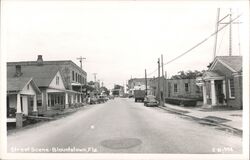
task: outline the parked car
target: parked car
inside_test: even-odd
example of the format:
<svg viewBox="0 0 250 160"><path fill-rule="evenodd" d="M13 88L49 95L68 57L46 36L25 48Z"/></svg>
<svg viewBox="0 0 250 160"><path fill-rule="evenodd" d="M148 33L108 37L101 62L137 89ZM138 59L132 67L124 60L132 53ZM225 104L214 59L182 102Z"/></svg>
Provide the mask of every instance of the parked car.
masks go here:
<svg viewBox="0 0 250 160"><path fill-rule="evenodd" d="M149 106L147 107L154 106L158 106L159 104L159 102L157 101L155 96L151 95L147 95L144 99L144 106Z"/></svg>
<svg viewBox="0 0 250 160"><path fill-rule="evenodd" d="M97 103L97 98L95 97L91 97L90 100L90 104L97 104L98 102Z"/></svg>
<svg viewBox="0 0 250 160"><path fill-rule="evenodd" d="M114 99L114 97L115 96L111 95L110 94L109 99Z"/></svg>
<svg viewBox="0 0 250 160"><path fill-rule="evenodd" d="M98 103L103 103L107 101L106 96L102 96L102 95L97 98Z"/></svg>

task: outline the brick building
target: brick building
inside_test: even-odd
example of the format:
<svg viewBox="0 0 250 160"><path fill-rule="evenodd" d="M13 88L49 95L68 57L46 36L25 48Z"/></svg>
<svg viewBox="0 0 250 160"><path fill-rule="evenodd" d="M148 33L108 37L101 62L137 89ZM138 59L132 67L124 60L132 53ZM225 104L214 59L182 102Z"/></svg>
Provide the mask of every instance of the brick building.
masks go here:
<svg viewBox="0 0 250 160"><path fill-rule="evenodd" d="M219 105L223 105L228 106L233 108L242 109L242 56L217 56L213 62L212 63L207 72L204 73L202 77L203 93L203 101L204 105L214 106Z"/></svg>

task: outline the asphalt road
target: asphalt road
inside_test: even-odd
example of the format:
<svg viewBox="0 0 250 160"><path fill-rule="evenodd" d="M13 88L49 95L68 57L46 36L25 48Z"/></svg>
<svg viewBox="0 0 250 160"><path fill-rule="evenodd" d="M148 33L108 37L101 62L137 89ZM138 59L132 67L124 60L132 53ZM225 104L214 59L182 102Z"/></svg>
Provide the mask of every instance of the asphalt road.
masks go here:
<svg viewBox="0 0 250 160"><path fill-rule="evenodd" d="M126 99L118 98L102 104L92 105L84 107L77 112L60 119L40 124L33 127L9 134L7 138L8 148L8 152L52 152L65 153L77 152L84 153L88 152L101 153L194 153L242 153L242 138L223 131L217 130L212 127L200 124L192 120L187 119L179 115L173 114L159 108L151 107L144 107L142 103L136 103L131 99Z"/></svg>

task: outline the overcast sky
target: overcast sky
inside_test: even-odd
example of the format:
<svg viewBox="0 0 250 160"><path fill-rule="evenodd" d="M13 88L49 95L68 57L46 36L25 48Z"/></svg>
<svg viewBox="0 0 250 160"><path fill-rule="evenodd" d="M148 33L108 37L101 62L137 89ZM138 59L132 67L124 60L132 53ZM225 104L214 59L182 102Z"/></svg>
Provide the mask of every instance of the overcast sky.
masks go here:
<svg viewBox="0 0 250 160"><path fill-rule="evenodd" d="M5 52L7 61L36 61L38 53L42 55L44 60L72 60L78 65L77 57L83 56L87 59L83 61L83 68L88 74L88 81L93 80L93 73L97 73L97 78L110 88L115 84L124 85L126 81L132 77L137 78L143 77L145 68L149 74L157 68L157 60L163 53L164 59L164 63L183 53L207 37L214 32L217 11L217 7L223 5L221 12L221 18L228 14L230 5L210 3L200 3L189 1L189 3L180 2L175 3L168 1L148 2L128 1L112 2L66 1L7 1L2 4L3 47ZM163 67L168 72L168 77L182 70L203 70L213 60L214 36L212 38L181 58ZM239 37L241 40L246 32L243 29L247 22L240 25L233 25L233 55L243 54L239 47ZM228 55L228 27L219 33L218 38L217 51L217 55ZM233 3L233 17L245 11L241 6L244 1ZM148 76L150 77L157 76L157 71Z"/></svg>

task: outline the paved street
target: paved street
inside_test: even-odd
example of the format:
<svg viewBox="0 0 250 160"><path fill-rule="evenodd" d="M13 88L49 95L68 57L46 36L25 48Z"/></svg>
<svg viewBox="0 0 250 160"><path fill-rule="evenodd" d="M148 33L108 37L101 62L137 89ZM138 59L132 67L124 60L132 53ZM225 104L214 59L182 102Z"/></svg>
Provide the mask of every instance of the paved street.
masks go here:
<svg viewBox="0 0 250 160"><path fill-rule="evenodd" d="M16 133L12 133L8 135L8 151L13 151L26 148L28 153L29 151L40 152L70 152L66 148L77 149L83 149L79 152L115 153L203 153L241 153L242 149L241 141L241 137L223 131L217 130L212 127L200 124L192 120L182 117L179 115L169 113L159 108L144 107L142 103L136 103L131 99L116 98L115 100L110 100L104 104L100 104L83 107L81 110L66 117L53 121L44 123L28 129L24 129Z"/></svg>

